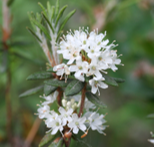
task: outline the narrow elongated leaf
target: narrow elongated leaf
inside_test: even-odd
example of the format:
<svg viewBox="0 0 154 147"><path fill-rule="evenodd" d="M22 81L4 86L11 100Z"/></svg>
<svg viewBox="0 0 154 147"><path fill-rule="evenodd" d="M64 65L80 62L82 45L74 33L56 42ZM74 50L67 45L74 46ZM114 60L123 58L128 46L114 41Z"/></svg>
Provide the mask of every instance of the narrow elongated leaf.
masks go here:
<svg viewBox="0 0 154 147"><path fill-rule="evenodd" d="M49 80L44 82L45 84L57 87L66 87L68 83L69 82L66 83L63 79L62 81L55 79L51 80Z"/></svg>
<svg viewBox="0 0 154 147"><path fill-rule="evenodd" d="M63 21L61 25L60 24L60 28L58 34L59 34L64 27L67 22L70 18L76 11L77 10L74 10L70 12Z"/></svg>
<svg viewBox="0 0 154 147"><path fill-rule="evenodd" d="M70 96L74 95L78 93L83 89L84 85L84 83L80 81L76 80L74 80L70 82L67 86L65 90L65 94L66 96Z"/></svg>
<svg viewBox="0 0 154 147"><path fill-rule="evenodd" d="M105 107L107 106L101 101L100 100L98 97L90 92L86 92L86 96L88 99L90 101L96 105L96 106L104 108Z"/></svg>
<svg viewBox="0 0 154 147"><path fill-rule="evenodd" d="M54 16L55 10L55 8L56 7L52 6L51 13L51 22Z"/></svg>
<svg viewBox="0 0 154 147"><path fill-rule="evenodd" d="M48 147L62 147L63 139L61 137L61 140L60 138L58 142L55 141L51 143Z"/></svg>
<svg viewBox="0 0 154 147"><path fill-rule="evenodd" d="M9 0L7 3L8 8L9 7L13 4L14 0Z"/></svg>
<svg viewBox="0 0 154 147"><path fill-rule="evenodd" d="M61 135L58 133L55 135L51 135L51 132L50 132L46 134L42 139L39 145L39 147L42 147L48 143L53 141L59 136Z"/></svg>
<svg viewBox="0 0 154 147"><path fill-rule="evenodd" d="M78 146L81 146L82 145L83 146L84 145L84 147L93 147L89 144L87 142L83 141L83 139L78 138L76 135L73 134L73 136L72 137L74 140L77 141L78 144L79 144ZM80 144L82 144L80 145Z"/></svg>
<svg viewBox="0 0 154 147"><path fill-rule="evenodd" d="M44 86L42 85L37 87L36 87L25 92L19 95L20 98L23 97L29 96L35 94L41 90L41 88L42 90Z"/></svg>
<svg viewBox="0 0 154 147"><path fill-rule="evenodd" d="M62 7L57 17L56 21L55 26L57 26L59 20L62 16L64 12L67 7L67 5L63 6L65 7Z"/></svg>
<svg viewBox="0 0 154 147"><path fill-rule="evenodd" d="M44 92L45 96L47 96L54 92L57 88L57 87L45 84L44 88Z"/></svg>
<svg viewBox="0 0 154 147"><path fill-rule="evenodd" d="M118 86L118 83L114 80L115 79L106 75L103 75L103 76L105 79L104 83L105 82L107 84L114 86Z"/></svg>
<svg viewBox="0 0 154 147"><path fill-rule="evenodd" d="M117 83L121 83L125 82L125 80L120 78L113 78Z"/></svg>
<svg viewBox="0 0 154 147"><path fill-rule="evenodd" d="M57 17L59 10L59 0L57 0L56 5L55 13L55 17Z"/></svg>
<svg viewBox="0 0 154 147"><path fill-rule="evenodd" d="M40 23L34 19L31 19L32 22L39 28L40 28L41 32L42 30L43 32L50 41L51 39L51 38L48 32L44 26Z"/></svg>
<svg viewBox="0 0 154 147"><path fill-rule="evenodd" d="M41 39L36 35L37 34L33 32L30 28L26 27L29 32L41 43L42 43Z"/></svg>
<svg viewBox="0 0 154 147"><path fill-rule="evenodd" d="M44 71L40 71L42 72L39 72L32 74L29 76L28 76L26 80L39 80L52 78L53 76L51 72Z"/></svg>
<svg viewBox="0 0 154 147"><path fill-rule="evenodd" d="M47 16L46 9L40 2L38 4L42 9L45 16Z"/></svg>
<svg viewBox="0 0 154 147"><path fill-rule="evenodd" d="M54 30L52 25L48 19L43 13L42 15L43 17L51 29L54 34Z"/></svg>

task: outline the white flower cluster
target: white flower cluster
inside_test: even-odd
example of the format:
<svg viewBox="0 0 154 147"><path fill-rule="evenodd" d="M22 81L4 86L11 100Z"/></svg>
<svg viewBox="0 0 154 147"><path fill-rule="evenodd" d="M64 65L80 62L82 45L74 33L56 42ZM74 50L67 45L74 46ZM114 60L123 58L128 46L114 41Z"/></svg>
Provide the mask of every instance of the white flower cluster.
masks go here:
<svg viewBox="0 0 154 147"><path fill-rule="evenodd" d="M38 115L40 119L45 119L45 123L48 128L50 128L49 133L51 130L51 134L56 134L59 130L63 136L63 131L65 127L69 128L69 131L75 133L73 134L77 134L79 131L80 130L84 132L85 133L91 128L92 130L96 130L100 133L105 133L102 131L106 128L103 124L107 121L104 120L104 115L99 115L98 113L89 111L96 108L94 104L92 104L86 97L85 105L85 109L87 112L81 117L80 118L77 114L77 110L80 105L80 102L79 97L81 97L81 95L77 95L71 98L68 99L70 100L63 99L62 102L63 107L59 107L58 112L58 113L53 110L50 110L50 108L49 104L51 104L56 99L58 92L56 91L55 93L47 97L44 96L45 101L40 105L39 104L38 112L37 116Z"/></svg>
<svg viewBox="0 0 154 147"><path fill-rule="evenodd" d="M60 50L57 51L58 54L62 54L63 55L63 59L67 60L67 63L65 65L64 63L54 66L53 70L55 70L57 75L62 77L65 73L65 77L66 76L70 75L70 73L74 73L75 78L81 81L85 81L85 77L90 77L89 83L92 87L91 92L95 94L97 91L99 86L100 87L104 89L108 87L108 85L103 82L105 80L103 76L102 77L102 73L108 73L104 70L110 69L114 71L118 69L116 66L121 64L121 60L119 59L115 50L111 50L118 45L116 45L112 43L108 45L109 41L107 38L107 40L103 40L107 33L103 34L103 33L98 34L95 30L89 33L88 30L80 29L73 32L70 31L67 35L63 37L63 39L60 43Z"/></svg>
<svg viewBox="0 0 154 147"><path fill-rule="evenodd" d="M154 139L148 139L149 142L153 144L154 144ZM154 136L154 135L151 131L150 133L152 136L153 138Z"/></svg>

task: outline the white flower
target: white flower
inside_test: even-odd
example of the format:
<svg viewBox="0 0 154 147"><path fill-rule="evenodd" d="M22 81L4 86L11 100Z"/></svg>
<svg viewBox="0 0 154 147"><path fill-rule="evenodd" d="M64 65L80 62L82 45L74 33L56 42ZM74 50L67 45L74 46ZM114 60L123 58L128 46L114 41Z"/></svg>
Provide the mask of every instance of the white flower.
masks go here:
<svg viewBox="0 0 154 147"><path fill-rule="evenodd" d="M87 121L86 121L89 125L89 126L92 130L96 130L100 133L103 133L103 130L107 127L102 125L106 122L103 118L104 118L104 115L99 115L98 113L94 112L88 112L84 115L87 117Z"/></svg>
<svg viewBox="0 0 154 147"><path fill-rule="evenodd" d="M46 101L43 102L42 105L47 105L54 102L56 99L58 95L58 92L56 91L52 94L51 94L48 96L43 95L42 99L43 97Z"/></svg>
<svg viewBox="0 0 154 147"><path fill-rule="evenodd" d="M77 134L79 130L79 129L83 131L83 133L86 129L86 127L84 123L86 120L86 118L84 117L79 118L77 114L75 112L72 116L72 121L68 123L68 127L72 130L74 134Z"/></svg>
<svg viewBox="0 0 154 147"><path fill-rule="evenodd" d="M40 106L40 108L38 108L38 111L37 109L39 117L40 119L47 118L47 116L48 116L50 111L50 107L47 105L43 105L45 106Z"/></svg>
<svg viewBox="0 0 154 147"><path fill-rule="evenodd" d="M154 139L149 139L148 141L152 143L153 145L154 143Z"/></svg>
<svg viewBox="0 0 154 147"><path fill-rule="evenodd" d="M59 107L60 117L62 121L62 123L66 125L68 120L68 122L72 121L71 114L72 116L73 110L72 108L71 108L66 111L63 107Z"/></svg>
<svg viewBox="0 0 154 147"><path fill-rule="evenodd" d="M99 94L100 94L98 87L100 87L104 89L108 88L108 85L103 82L101 82L105 79L103 78L102 78L98 80L95 76L93 79L89 80L89 83L92 87L91 91L94 95L98 90Z"/></svg>
<svg viewBox="0 0 154 147"><path fill-rule="evenodd" d="M74 65L70 66L70 70L71 72L75 72L74 76L79 80L82 81L86 80L84 78L84 73L87 73L88 69L88 62L84 61L82 62L81 58L78 58L77 62L76 60L76 65Z"/></svg>
<svg viewBox="0 0 154 147"><path fill-rule="evenodd" d="M62 77L63 75L64 74L69 75L70 73L69 67L65 64L63 63L55 66L54 66L53 70L54 72L55 70L57 75Z"/></svg>
<svg viewBox="0 0 154 147"><path fill-rule="evenodd" d="M112 49L111 54L112 63L109 65L112 70L115 71L118 69L115 65L120 65L121 61L120 59L117 59L117 55L115 50L114 52Z"/></svg>

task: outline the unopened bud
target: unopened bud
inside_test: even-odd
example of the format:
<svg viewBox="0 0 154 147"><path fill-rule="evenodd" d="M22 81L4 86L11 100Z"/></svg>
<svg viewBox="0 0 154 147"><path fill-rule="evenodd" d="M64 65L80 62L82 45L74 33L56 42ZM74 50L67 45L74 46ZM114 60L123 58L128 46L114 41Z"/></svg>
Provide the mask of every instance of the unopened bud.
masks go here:
<svg viewBox="0 0 154 147"><path fill-rule="evenodd" d="M66 107L67 101L68 100L62 99L62 104L65 108Z"/></svg>

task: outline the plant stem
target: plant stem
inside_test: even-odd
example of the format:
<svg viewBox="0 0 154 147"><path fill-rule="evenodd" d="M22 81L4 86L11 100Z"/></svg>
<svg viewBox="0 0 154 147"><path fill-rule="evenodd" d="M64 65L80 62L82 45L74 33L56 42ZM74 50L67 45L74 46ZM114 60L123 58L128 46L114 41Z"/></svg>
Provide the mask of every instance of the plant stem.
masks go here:
<svg viewBox="0 0 154 147"><path fill-rule="evenodd" d="M78 116L80 117L81 116L83 112L85 99L86 87L87 83L85 83L84 88L82 90L81 103L79 112Z"/></svg>
<svg viewBox="0 0 154 147"><path fill-rule="evenodd" d="M7 118L6 116L7 120L6 127L8 140L12 147L13 145L12 132L11 127L12 117L11 100L10 96L11 88L11 73L10 68L9 66L6 72L7 76L7 80L5 92L6 109L7 113ZM3 25L2 30L3 34L2 37L3 49L7 52L9 48L7 44L7 40L9 39L11 35L10 20L11 20L10 17L10 11L8 5L7 7L8 0L3 0L2 7L2 13Z"/></svg>
<svg viewBox="0 0 154 147"><path fill-rule="evenodd" d="M31 144L38 130L41 123L41 120L38 118L37 118L34 123L27 137L23 146L24 147L30 147Z"/></svg>
<svg viewBox="0 0 154 147"><path fill-rule="evenodd" d="M59 86L57 90L59 93L57 97L57 101L59 106L62 106L61 101L62 95L63 93L60 87Z"/></svg>

